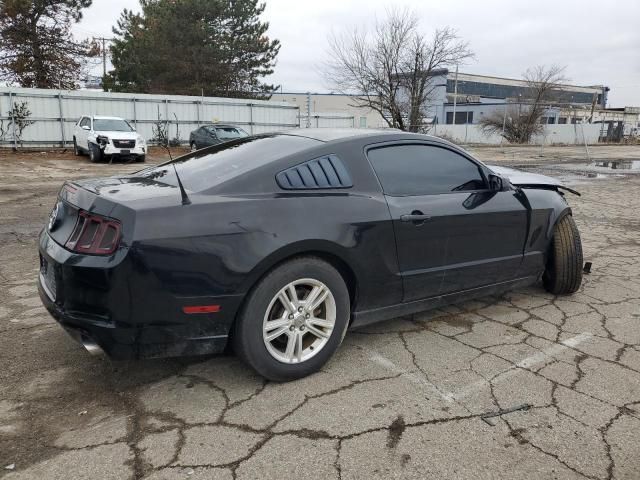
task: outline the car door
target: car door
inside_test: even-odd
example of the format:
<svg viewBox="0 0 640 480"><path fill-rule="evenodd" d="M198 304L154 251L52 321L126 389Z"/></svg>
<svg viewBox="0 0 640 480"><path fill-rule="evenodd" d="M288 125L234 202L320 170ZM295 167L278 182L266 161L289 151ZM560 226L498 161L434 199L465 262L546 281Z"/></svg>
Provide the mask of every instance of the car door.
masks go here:
<svg viewBox="0 0 640 480"><path fill-rule="evenodd" d="M377 146L368 150L367 155L382 185L392 218L396 237L398 260L403 281L405 302L497 283L515 278L516 273L522 259L527 226L527 211L514 195L515 191L497 191L489 189L482 166L459 152L440 144L406 143Z"/></svg>
<svg viewBox="0 0 640 480"><path fill-rule="evenodd" d="M201 128L196 129L194 133L193 139L196 144L196 148L199 149L203 147L204 145L203 139L204 131L204 127L199 127Z"/></svg>
<svg viewBox="0 0 640 480"><path fill-rule="evenodd" d="M202 132L203 133L202 138L203 146L210 146L219 143L218 139L215 133L215 129L212 127L203 127Z"/></svg>
<svg viewBox="0 0 640 480"><path fill-rule="evenodd" d="M81 118L80 122L79 122L76 134L76 141L78 146L85 150L89 149L88 148L88 142L87 140L89 132L88 129L90 129L90 118L85 116Z"/></svg>

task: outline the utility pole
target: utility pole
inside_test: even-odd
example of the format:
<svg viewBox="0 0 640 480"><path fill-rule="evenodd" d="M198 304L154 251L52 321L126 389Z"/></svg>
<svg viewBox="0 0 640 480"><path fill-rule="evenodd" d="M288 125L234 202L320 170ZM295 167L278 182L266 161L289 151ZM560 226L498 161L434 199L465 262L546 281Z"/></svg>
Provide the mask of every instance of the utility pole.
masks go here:
<svg viewBox="0 0 640 480"><path fill-rule="evenodd" d="M107 58L106 46L106 42L109 41L109 42L113 40L112 38L100 37L94 37L93 36L94 40L101 41L102 43L102 47L101 52L102 50L103 70L103 77L106 76L107 72L106 64Z"/></svg>
<svg viewBox="0 0 640 480"><path fill-rule="evenodd" d="M456 65L455 79L454 84L454 96L453 115L453 119L452 124L455 125L456 123L456 116L457 96L458 75L458 65Z"/></svg>
<svg viewBox="0 0 640 480"><path fill-rule="evenodd" d="M106 40L103 36L102 41L102 45L103 63L103 77L106 76Z"/></svg>
<svg viewBox="0 0 640 480"><path fill-rule="evenodd" d="M504 113L503 116L502 133L500 141L500 145L502 145L504 139L504 135L506 126L507 108L507 105L508 101L505 101Z"/></svg>

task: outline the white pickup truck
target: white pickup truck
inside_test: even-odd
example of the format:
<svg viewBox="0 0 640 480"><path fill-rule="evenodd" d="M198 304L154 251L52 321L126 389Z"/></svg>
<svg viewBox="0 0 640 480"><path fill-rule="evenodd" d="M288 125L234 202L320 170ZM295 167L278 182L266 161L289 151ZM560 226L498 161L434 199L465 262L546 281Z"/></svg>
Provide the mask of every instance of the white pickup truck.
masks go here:
<svg viewBox="0 0 640 480"><path fill-rule="evenodd" d="M125 120L117 117L97 116L82 116L74 127L73 143L75 155L88 154L92 162L98 162L104 159L119 158L144 162L147 150L146 140Z"/></svg>

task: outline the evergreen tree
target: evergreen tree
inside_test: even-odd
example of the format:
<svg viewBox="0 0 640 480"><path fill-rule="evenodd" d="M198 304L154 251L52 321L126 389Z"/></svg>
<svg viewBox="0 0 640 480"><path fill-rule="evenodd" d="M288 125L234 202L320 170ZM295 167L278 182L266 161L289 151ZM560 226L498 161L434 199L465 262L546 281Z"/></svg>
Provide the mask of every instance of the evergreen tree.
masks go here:
<svg viewBox="0 0 640 480"><path fill-rule="evenodd" d="M232 97L258 97L267 96L275 90L274 86L261 82L262 78L272 73L280 44L278 40L270 40L267 35L268 23L259 19L266 5L256 0L141 0L142 10L140 14L124 10L114 29L115 39L111 47L113 70L105 80L105 87L118 91L199 95L203 92L208 95Z"/></svg>
<svg viewBox="0 0 640 480"><path fill-rule="evenodd" d="M81 74L87 58L98 53L97 47L88 41L76 41L71 32L71 26L82 18L82 10L92 5L92 0L5 0L0 2L0 80L26 87L74 89Z"/></svg>

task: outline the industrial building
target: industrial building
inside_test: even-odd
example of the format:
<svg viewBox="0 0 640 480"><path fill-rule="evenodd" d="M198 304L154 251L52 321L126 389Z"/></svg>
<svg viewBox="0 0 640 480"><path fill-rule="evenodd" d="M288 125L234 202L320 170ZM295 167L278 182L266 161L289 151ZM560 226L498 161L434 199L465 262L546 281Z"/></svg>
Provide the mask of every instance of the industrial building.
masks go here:
<svg viewBox="0 0 640 480"><path fill-rule="evenodd" d="M441 70L434 75L433 85L435 89L432 102L428 109L430 122L441 124L477 124L485 116L495 112L506 113L508 106L518 107L525 104L527 84L524 80L453 72L446 70ZM553 103L547 107L542 121L547 124L601 124L600 140L611 140L618 141L627 136L637 136L640 126L640 109L635 107L611 108L607 107L609 87L603 85L583 86L564 84L556 89Z"/></svg>
<svg viewBox="0 0 640 480"><path fill-rule="evenodd" d="M433 71L431 82L431 93L426 115L428 123L447 124L474 124L479 122L482 117L496 111L504 112L506 104L516 105L525 103L527 85L524 80L454 72L446 69ZM272 100L293 103L300 108L300 126L348 126L358 128L378 128L388 126L382 116L369 108L358 106L357 95L349 95L324 93L286 92L273 94ZM562 85L558 90L555 101L557 105L549 108L545 119L545 123L580 123L588 121L592 114L606 109L609 88L601 85L593 86Z"/></svg>
<svg viewBox="0 0 640 480"><path fill-rule="evenodd" d="M490 115L496 111L504 112L507 104L518 106L526 104L527 84L525 80L454 72L444 69L433 72L431 83L433 91L430 104L427 109L428 123L449 124L477 124L483 116ZM545 119L545 123L578 123L578 115L561 115L561 108L578 111L599 109L606 107L609 88L601 85L593 86L561 85L557 90L554 102L556 106L549 110Z"/></svg>
<svg viewBox="0 0 640 480"><path fill-rule="evenodd" d="M357 95L333 94L335 93L279 92L271 96L271 101L285 102L299 106L299 121L300 127L340 127L363 128L382 128L389 127L383 117L377 112L367 107L358 106Z"/></svg>

